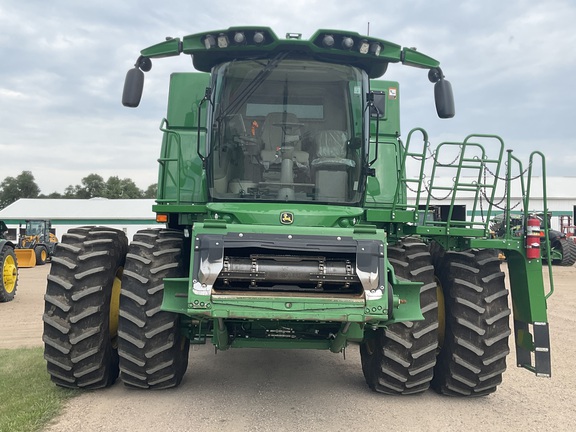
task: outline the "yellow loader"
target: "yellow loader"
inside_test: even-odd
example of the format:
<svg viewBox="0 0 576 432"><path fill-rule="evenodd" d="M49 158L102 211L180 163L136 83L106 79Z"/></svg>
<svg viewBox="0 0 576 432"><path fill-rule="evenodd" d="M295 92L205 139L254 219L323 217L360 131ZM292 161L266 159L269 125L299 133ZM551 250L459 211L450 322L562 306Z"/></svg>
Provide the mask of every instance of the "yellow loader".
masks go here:
<svg viewBox="0 0 576 432"><path fill-rule="evenodd" d="M15 251L19 267L33 267L37 265L42 265L51 259L55 246L58 242L57 237L50 231L51 223L49 220L27 220L25 232L22 235L22 228L17 247Z"/></svg>

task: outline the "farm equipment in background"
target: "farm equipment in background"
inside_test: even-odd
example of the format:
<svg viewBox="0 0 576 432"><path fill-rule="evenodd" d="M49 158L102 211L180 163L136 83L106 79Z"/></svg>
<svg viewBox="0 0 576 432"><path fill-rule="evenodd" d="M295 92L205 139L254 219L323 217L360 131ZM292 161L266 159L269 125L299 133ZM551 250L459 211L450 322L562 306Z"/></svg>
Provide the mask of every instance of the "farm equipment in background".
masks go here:
<svg viewBox="0 0 576 432"><path fill-rule="evenodd" d="M54 252L54 249L58 241L57 237L51 231L51 222L48 220L27 220L25 231L21 228L20 234L16 250L15 250L20 267L33 267L37 265L43 265L50 260Z"/></svg>
<svg viewBox="0 0 576 432"><path fill-rule="evenodd" d="M551 229L551 214L548 214L547 218L544 217L544 213L530 213L530 219L538 221L539 239L538 245L543 262L549 262L554 265L567 266L572 266L576 261L576 243L563 232ZM514 236L522 236L525 231L523 215L515 214L510 216L510 226ZM503 213L493 218L493 223L491 228L497 237L502 237L505 232L505 226L503 223Z"/></svg>
<svg viewBox="0 0 576 432"><path fill-rule="evenodd" d="M8 229L6 225L3 221L0 221L0 302L7 302L13 300L17 290L18 274L18 264L16 256L14 252L15 245L7 237Z"/></svg>
<svg viewBox="0 0 576 432"><path fill-rule="evenodd" d="M559 215L560 231L567 236L565 237L576 242L576 236L575 238L576 230L576 225L573 224L573 218L569 215Z"/></svg>
<svg viewBox="0 0 576 432"><path fill-rule="evenodd" d="M293 32L281 40L269 28L239 27L172 38L143 50L126 77L122 104L133 108L140 104L145 72L151 71L152 59L189 54L197 71L171 74L167 116L163 119L157 203L153 208L164 227L139 231L130 245L124 232L105 227L85 227L70 230L56 247L45 295L44 330L45 357L50 378L60 387L99 388L113 384L119 373L126 387L156 389L178 386L187 368L190 344L212 343L218 351L241 348L322 349L341 354L349 345L359 345L362 369L367 385L376 392L396 395L422 393L430 387L446 395L477 396L493 393L501 382L509 352L510 318L512 312L517 365L548 378L551 374L549 331L546 300L553 290L546 292L540 258L534 256L528 230L516 236L508 225L501 238L490 238L490 226L498 182L503 178L509 192L517 169L528 178L526 189L522 181L523 217L527 220L532 174L540 165L545 186L545 161L541 152L532 152L527 175L511 151L505 153L502 139L493 135L470 135L461 142L443 142L432 151L425 129L411 129L404 143L400 138L400 83L378 80L394 62L427 70L434 89L436 109L440 119L454 116L452 89L436 60L418 51L377 38L339 30L318 30L308 41ZM508 254L512 308L496 251L501 248ZM474 196L471 221L456 209L459 198ZM429 216L438 195L448 203L440 218ZM505 195L507 219L510 212L510 195ZM416 201L408 203L408 189L413 191Z"/></svg>

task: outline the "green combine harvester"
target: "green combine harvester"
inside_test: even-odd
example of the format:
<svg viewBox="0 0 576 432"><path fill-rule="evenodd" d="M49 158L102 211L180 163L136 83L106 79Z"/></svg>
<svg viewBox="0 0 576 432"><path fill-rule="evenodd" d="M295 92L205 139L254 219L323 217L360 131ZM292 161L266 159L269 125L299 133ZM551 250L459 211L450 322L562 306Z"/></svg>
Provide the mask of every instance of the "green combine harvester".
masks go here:
<svg viewBox="0 0 576 432"><path fill-rule="evenodd" d="M308 41L295 33L279 39L268 27L238 27L168 39L143 51L126 77L122 103L131 108L140 104L144 79L154 59L189 54L197 71L171 74L167 115L160 125L163 137L159 160L158 194L154 211L165 228L140 230L129 245L125 233L105 227L87 227L70 230L56 247L45 298L44 329L45 357L52 380L62 387L97 388L112 385L119 374L127 387L157 389L178 386L187 368L190 344L212 343L218 351L241 348L319 349L340 353L349 347L359 347L363 372L369 388L387 394L415 394L431 387L446 395L474 396L491 394L501 382L509 350L511 308L497 252L504 249L508 258L517 364L543 377L551 374L549 332L546 301L554 286L545 291L541 259L533 254L528 223L521 237L506 227L502 238L491 238L489 226L498 202L509 212L510 196L497 197L497 183L517 181L523 166L498 136L470 135L461 142L445 142L431 150L425 130L412 129L403 143L400 137L400 87L397 82L378 80L393 62L424 69L433 85L437 114L442 118L454 117L452 89L435 59L381 39L340 30L318 30ZM542 153L534 153L523 178L525 219L529 216L532 168L545 163ZM463 212L457 203L461 197L474 197L474 208Z"/></svg>

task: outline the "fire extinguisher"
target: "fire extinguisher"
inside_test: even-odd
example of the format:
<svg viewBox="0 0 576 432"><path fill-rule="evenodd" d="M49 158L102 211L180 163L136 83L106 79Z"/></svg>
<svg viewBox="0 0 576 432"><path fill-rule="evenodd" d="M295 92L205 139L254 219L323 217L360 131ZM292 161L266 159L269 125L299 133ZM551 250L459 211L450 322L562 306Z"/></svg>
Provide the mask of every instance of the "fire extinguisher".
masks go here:
<svg viewBox="0 0 576 432"><path fill-rule="evenodd" d="M530 218L527 220L526 237L526 257L529 259L536 259L540 258L540 220L536 218Z"/></svg>

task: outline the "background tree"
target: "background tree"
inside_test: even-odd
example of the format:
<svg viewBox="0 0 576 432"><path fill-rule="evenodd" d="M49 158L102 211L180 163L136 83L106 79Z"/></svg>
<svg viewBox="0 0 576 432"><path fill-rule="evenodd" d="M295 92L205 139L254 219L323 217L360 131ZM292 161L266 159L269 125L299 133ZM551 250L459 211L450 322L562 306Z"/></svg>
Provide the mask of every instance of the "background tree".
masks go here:
<svg viewBox="0 0 576 432"><path fill-rule="evenodd" d="M157 191L157 184L150 185L145 192L139 188L132 179L128 178L121 179L117 176L110 176L105 182L103 177L96 173L92 173L81 179L81 184L67 186L63 194L54 191L50 195L40 194L40 189L36 183L33 174L29 171L24 171L16 177L6 177L0 184L0 209L4 208L17 200L21 198L49 198L88 199L96 197L103 197L111 199L124 199L155 198Z"/></svg>
<svg viewBox="0 0 576 432"><path fill-rule="evenodd" d="M143 198L155 199L157 196L158 188L158 184L156 183L149 185L145 192L143 194Z"/></svg>
<svg viewBox="0 0 576 432"><path fill-rule="evenodd" d="M143 194L142 190L138 188L134 181L128 178L126 178L121 180L121 184L123 195L121 198L126 199L137 199L142 198Z"/></svg>
<svg viewBox="0 0 576 432"><path fill-rule="evenodd" d="M106 182L105 186L105 190L104 197L111 199L118 199L122 198L122 187L120 178L117 176L110 176Z"/></svg>
<svg viewBox="0 0 576 432"><path fill-rule="evenodd" d="M22 198L37 198L40 192L40 189L36 183L33 174L29 171L21 171L23 172L16 177L6 177L0 185L0 209L5 207Z"/></svg>
<svg viewBox="0 0 576 432"><path fill-rule="evenodd" d="M121 179L117 176L110 176L106 182L105 186L105 190L104 197L111 199L131 199L142 198L143 194L142 190L140 190L134 182L134 181L128 178Z"/></svg>
<svg viewBox="0 0 576 432"><path fill-rule="evenodd" d="M74 185L70 185L65 189L63 197L68 199L77 198L80 193L81 186L80 185L72 186Z"/></svg>
<svg viewBox="0 0 576 432"><path fill-rule="evenodd" d="M102 176L92 173L85 177L81 180L86 198L103 197L106 189L106 184Z"/></svg>

